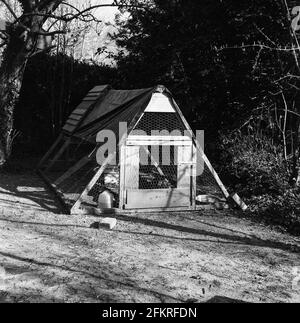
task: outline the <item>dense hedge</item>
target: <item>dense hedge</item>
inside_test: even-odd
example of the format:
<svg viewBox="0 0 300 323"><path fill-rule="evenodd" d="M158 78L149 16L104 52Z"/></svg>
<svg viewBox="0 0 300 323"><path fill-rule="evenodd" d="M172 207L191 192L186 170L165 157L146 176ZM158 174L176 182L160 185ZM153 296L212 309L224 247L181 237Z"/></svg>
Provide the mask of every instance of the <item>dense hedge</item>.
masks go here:
<svg viewBox="0 0 300 323"><path fill-rule="evenodd" d="M289 185L290 174L282 153L282 147L273 143L267 138L254 135L239 135L224 137L220 146L220 160L224 166L220 166L219 169L223 179L232 190L238 192L250 207L246 214L252 218L271 224L280 226L295 234L300 234L300 190Z"/></svg>

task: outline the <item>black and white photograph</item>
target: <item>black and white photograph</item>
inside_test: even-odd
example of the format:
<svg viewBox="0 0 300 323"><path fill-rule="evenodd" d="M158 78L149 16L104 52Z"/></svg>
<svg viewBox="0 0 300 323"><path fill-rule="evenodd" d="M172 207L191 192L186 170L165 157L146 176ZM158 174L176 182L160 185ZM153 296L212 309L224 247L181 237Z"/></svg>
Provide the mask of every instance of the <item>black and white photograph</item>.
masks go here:
<svg viewBox="0 0 300 323"><path fill-rule="evenodd" d="M203 304L300 303L300 0L0 0L0 303L91 303L95 305L96 321L107 319L200 319Z"/></svg>

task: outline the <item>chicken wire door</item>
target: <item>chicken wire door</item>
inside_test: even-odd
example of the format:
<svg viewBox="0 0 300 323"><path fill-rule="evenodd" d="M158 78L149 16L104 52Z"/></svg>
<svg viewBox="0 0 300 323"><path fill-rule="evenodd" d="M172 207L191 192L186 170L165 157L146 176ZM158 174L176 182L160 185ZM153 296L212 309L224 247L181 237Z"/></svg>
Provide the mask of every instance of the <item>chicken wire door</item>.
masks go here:
<svg viewBox="0 0 300 323"><path fill-rule="evenodd" d="M132 142L124 148L124 178L123 205L124 209L153 209L158 208L162 209L177 208L190 208L194 205L193 201L196 184L193 175L193 169L195 169L195 159L193 156L193 146L191 140L183 142L181 141L174 144L174 141L165 140L164 142L156 141L148 142L144 140Z"/></svg>

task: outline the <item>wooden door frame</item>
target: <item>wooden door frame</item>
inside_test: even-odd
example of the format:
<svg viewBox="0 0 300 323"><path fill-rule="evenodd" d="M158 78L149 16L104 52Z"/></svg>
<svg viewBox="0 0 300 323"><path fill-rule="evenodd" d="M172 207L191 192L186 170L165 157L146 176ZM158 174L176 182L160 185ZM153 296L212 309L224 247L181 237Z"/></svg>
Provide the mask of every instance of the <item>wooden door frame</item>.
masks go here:
<svg viewBox="0 0 300 323"><path fill-rule="evenodd" d="M153 210L165 210L165 211L177 209L196 210L196 203L195 199L196 195L196 180L194 167L196 167L196 157L194 153L196 150L192 138L186 136L178 137L150 136L131 136L129 135L126 140L124 144L120 148L120 205L120 209L128 211L132 210L126 208L126 185L125 181L126 165L126 151L127 147L138 146L175 146L192 146L192 151L191 170L190 198L190 206L178 207L161 207L153 208ZM139 208L134 211L138 212ZM142 211L146 209L140 209Z"/></svg>

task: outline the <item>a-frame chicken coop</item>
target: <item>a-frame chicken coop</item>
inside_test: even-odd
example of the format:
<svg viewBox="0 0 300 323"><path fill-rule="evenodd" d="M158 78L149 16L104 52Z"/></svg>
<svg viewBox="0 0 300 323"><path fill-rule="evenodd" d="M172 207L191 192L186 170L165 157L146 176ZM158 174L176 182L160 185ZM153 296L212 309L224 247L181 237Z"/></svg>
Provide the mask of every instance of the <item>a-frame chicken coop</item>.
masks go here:
<svg viewBox="0 0 300 323"><path fill-rule="evenodd" d="M163 86L137 90L115 90L106 85L93 88L70 116L57 140L39 164L39 172L71 213L91 212L91 210L99 212L152 211L193 210L215 204L224 206L229 194L204 153L200 143L196 139L170 92ZM117 138L115 149L107 153L106 157L101 163L97 162L97 154L104 143L97 142L97 137L104 129ZM108 205L99 202L106 193L110 197ZM121 126L127 125L127 133L120 133Z"/></svg>

